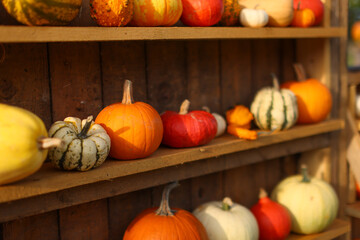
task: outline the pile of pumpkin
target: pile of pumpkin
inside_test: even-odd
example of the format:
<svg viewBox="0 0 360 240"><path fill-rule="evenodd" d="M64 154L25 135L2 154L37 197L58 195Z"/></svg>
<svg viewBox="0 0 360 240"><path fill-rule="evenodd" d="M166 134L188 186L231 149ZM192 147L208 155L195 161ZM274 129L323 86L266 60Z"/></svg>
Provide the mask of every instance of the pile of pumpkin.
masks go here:
<svg viewBox="0 0 360 240"><path fill-rule="evenodd" d="M249 209L232 201L228 196L221 201L213 201L205 203L199 206L191 213L183 209L178 208L170 209L169 204L169 195L171 190L177 186L177 182L170 183L164 189L161 202L159 208L149 208L141 212L129 225L124 235L124 240L147 240L154 239L183 240L187 239L208 240L218 240L222 239L233 240L284 240L291 231L298 234L312 234L322 232L334 221L338 210L338 199L334 190L327 182L308 176L306 167L302 167L302 174L287 177L276 186L269 199L264 189L260 189L259 200Z"/></svg>
<svg viewBox="0 0 360 240"><path fill-rule="evenodd" d="M180 20L184 25L191 26L199 26L204 27L218 24L226 26L242 25L248 27L261 27L265 25L275 27L285 27L290 25L298 27L306 27L320 24L323 17L324 6L321 0L275 0L269 1L249 0L148 0L90 0L91 17L100 26L171 26L175 24ZM54 0L41 1L23 0L1 0L8 13L20 22L27 25L68 25L78 14L82 4L82 0L69 0L65 2Z"/></svg>

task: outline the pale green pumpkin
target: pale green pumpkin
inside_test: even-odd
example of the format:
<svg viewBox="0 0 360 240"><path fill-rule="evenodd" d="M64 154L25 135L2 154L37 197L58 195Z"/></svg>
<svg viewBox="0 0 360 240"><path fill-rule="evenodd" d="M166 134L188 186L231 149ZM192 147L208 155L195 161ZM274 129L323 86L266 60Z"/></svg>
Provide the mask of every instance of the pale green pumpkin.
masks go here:
<svg viewBox="0 0 360 240"><path fill-rule="evenodd" d="M292 224L291 230L296 233L303 234L311 234L318 233L324 230L333 222L336 217L339 203L337 195L330 184L320 179L308 177L306 167L302 166L302 175L291 176L285 179L278 184L273 191L271 197L272 199L286 207L289 211L291 216Z"/></svg>

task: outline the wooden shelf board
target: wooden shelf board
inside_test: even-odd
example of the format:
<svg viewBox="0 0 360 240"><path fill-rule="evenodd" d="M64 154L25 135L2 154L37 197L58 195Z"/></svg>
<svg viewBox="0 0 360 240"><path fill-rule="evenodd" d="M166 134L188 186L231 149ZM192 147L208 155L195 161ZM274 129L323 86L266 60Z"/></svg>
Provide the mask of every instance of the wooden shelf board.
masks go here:
<svg viewBox="0 0 360 240"><path fill-rule="evenodd" d="M352 203L346 206L345 211L347 215L355 218L359 218L360 220L360 202L354 202L356 203Z"/></svg>
<svg viewBox="0 0 360 240"><path fill-rule="evenodd" d="M330 146L330 133L344 128L343 120L330 120L318 124L302 126L297 126L289 130L262 136L257 140L253 141L240 140L232 136L226 135L213 140L210 144L201 147L182 149L173 149L162 147L151 156L145 159L128 161L107 160L102 166L87 172L68 172L57 170L48 162L36 173L21 181L0 187L0 223L17 218L36 214L126 193L164 184L171 181L187 179L241 166L301 152ZM236 158L228 154L236 154Z"/></svg>
<svg viewBox="0 0 360 240"><path fill-rule="evenodd" d="M302 235L292 234L286 239L289 240L328 240L333 239L349 232L350 232L351 227L350 222L344 220L336 219L333 224L328 227L324 232L316 234L306 235Z"/></svg>
<svg viewBox="0 0 360 240"><path fill-rule="evenodd" d="M3 26L0 26L0 42L4 43L27 42L66 42L89 41L107 41L130 40L177 40L208 39L237 39L260 38L324 38L341 37L346 36L346 29L339 27L330 27L324 28L320 27L304 28L295 28L291 27L283 28L272 28L268 27L264 28L228 27L116 27L41 27L19 26Z"/></svg>

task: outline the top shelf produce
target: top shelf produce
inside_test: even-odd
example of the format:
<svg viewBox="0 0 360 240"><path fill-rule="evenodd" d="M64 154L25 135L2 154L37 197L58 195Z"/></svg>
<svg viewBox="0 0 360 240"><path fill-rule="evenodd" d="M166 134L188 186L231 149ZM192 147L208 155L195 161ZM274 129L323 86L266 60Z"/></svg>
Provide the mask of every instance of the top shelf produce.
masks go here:
<svg viewBox="0 0 360 240"><path fill-rule="evenodd" d="M346 28L340 27L323 27L301 28L269 28L271 27L261 28L229 27L118 27L114 28L108 27L40 27L18 26L0 26L0 42L5 43L47 42L78 42L101 41L117 41L140 40L189 40L212 39L253 39L260 38L264 39L285 38L290 38L294 39L301 38L334 38L346 36Z"/></svg>

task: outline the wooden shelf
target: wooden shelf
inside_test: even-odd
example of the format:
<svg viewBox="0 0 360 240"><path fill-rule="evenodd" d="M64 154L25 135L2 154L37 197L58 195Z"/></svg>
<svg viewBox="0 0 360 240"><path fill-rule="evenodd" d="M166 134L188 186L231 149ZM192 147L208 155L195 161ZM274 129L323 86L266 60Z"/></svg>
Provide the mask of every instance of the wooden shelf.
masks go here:
<svg viewBox="0 0 360 240"><path fill-rule="evenodd" d="M330 133L344 128L344 121L334 119L311 125L296 126L288 130L261 136L256 141L246 141L227 135L215 139L208 145L194 148L178 149L172 149L164 147L159 148L153 155L145 159L128 161L107 160L101 167L87 172L68 172L57 170L48 163L44 164L40 171L21 181L8 185L0 186L0 222L8 221L17 218L36 214L100 199L163 184L175 180L182 180L211 173L301 152L330 146ZM228 154L238 154L235 158Z"/></svg>
<svg viewBox="0 0 360 240"><path fill-rule="evenodd" d="M333 239L342 235L346 233L350 232L351 227L349 222L343 220L337 219L336 219L332 225L323 232L318 234L304 235L291 234L287 239L288 240L328 240Z"/></svg>
<svg viewBox="0 0 360 240"><path fill-rule="evenodd" d="M360 202L356 202L351 204L350 204L346 207L345 211L347 215L352 217L359 218L360 220Z"/></svg>
<svg viewBox="0 0 360 240"><path fill-rule="evenodd" d="M179 40L208 39L237 39L260 38L329 38L346 36L346 28L334 27L323 28L319 27L307 28L256 28L234 27L117 27L119 28L109 27L41 27L19 26L0 26L0 42L4 43L27 42L73 42L82 41L108 41L131 40Z"/></svg>

